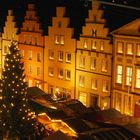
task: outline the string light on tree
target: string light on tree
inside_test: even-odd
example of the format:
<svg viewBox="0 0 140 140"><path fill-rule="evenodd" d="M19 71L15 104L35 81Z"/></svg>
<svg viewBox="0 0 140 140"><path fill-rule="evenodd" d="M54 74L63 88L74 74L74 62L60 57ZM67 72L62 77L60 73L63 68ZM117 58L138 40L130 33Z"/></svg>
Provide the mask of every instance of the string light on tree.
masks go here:
<svg viewBox="0 0 140 140"><path fill-rule="evenodd" d="M32 113L28 103L27 88L27 83L24 81L25 77L23 69L23 63L19 61L21 60L20 52L18 48L15 43L12 42L10 46L9 47L9 52L6 56L5 61L4 71L2 73L2 78L0 86L2 97L0 101L0 111L1 109L0 116L0 132L4 133L0 135L6 135L8 131L10 135L9 138L11 135L15 135L19 138L18 139L22 138L23 135L28 136L29 136L36 133L36 131L37 123L35 114Z"/></svg>

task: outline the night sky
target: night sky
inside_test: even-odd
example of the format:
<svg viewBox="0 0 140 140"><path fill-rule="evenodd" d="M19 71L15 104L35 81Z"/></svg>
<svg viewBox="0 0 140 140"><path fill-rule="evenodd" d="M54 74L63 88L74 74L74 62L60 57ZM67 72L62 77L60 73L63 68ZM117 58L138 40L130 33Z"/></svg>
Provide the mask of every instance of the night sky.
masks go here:
<svg viewBox="0 0 140 140"><path fill-rule="evenodd" d="M22 26L22 23L24 19L25 13L27 7L27 3L35 3L36 9L38 11L38 15L40 19L41 24L45 34L46 33L47 33L48 26L52 25L51 20L52 22L52 16L55 16L55 10L56 6L65 6L66 8L66 16L70 17L70 27L73 27L75 30L75 35L73 36L77 37L81 31L82 27L85 23L84 21L85 17L88 17L88 11L91 7L91 1L93 0L89 0L89 2L88 6L85 6L84 3L87 0L0 0L0 29L2 32L4 23L7 13L7 9L13 9L16 23L19 28ZM122 8L114 6L104 5L102 5L102 9L104 9L104 16L107 20L107 22L106 26L110 28L110 30L113 30L139 17L140 17L140 10L132 10L128 8ZM123 4L124 5L124 1L128 1L126 5L132 6L140 8L140 0L115 0L115 3ZM110 2L113 0L101 0L104 1Z"/></svg>

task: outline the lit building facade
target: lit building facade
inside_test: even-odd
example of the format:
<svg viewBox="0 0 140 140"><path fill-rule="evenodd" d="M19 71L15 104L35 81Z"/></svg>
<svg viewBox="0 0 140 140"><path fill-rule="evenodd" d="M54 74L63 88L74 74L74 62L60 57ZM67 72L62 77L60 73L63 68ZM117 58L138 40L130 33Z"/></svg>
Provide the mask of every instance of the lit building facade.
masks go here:
<svg viewBox="0 0 140 140"><path fill-rule="evenodd" d="M60 96L62 96L74 98L75 86L75 57L76 45L76 41L73 37L73 29L69 27L70 21L69 17L64 17L66 12L64 7L57 7L56 10L56 17L52 17L52 26L48 26L48 36L45 37L45 46L44 65L45 73L44 75L45 91L55 96L55 93L60 94Z"/></svg>
<svg viewBox="0 0 140 140"><path fill-rule="evenodd" d="M80 100L84 105L88 106L95 107L99 106L102 109L106 109L110 107L111 84L111 78L112 56L112 47L110 43L110 39L108 36L109 32L108 28L105 27L105 19L102 19L103 14L103 10L99 9L100 5L98 1L92 1L92 8L93 9L89 10L89 15L85 22L85 26L83 26L82 30L82 34L80 35L80 39L77 43L76 64L76 98Z"/></svg>
<svg viewBox="0 0 140 140"><path fill-rule="evenodd" d="M113 91L113 107L120 111L121 113L129 115L134 115L135 110L135 106L140 103L140 18L131 22L112 32L113 38L113 46L114 50L113 57L114 55L113 64Z"/></svg>
<svg viewBox="0 0 140 140"><path fill-rule="evenodd" d="M26 12L26 15L24 19L23 25L21 29L21 31L19 35L19 47L21 51L21 54L23 58L25 71L26 75L26 79L29 87L34 86L36 86L42 89L44 88L43 84L44 72L44 37L42 34L42 30L40 29L40 25L39 20L36 14L35 6L32 4L28 4L28 8Z"/></svg>
<svg viewBox="0 0 140 140"><path fill-rule="evenodd" d="M16 28L16 24L14 20L13 12L12 10L8 10L8 14L6 19L5 24L2 35L1 40L1 51L2 49L1 54L1 61L0 66L2 71L3 66L4 67L5 56L8 52L9 50L8 46L9 48L10 43L12 40L16 42L18 42L18 36L17 34L18 28Z"/></svg>

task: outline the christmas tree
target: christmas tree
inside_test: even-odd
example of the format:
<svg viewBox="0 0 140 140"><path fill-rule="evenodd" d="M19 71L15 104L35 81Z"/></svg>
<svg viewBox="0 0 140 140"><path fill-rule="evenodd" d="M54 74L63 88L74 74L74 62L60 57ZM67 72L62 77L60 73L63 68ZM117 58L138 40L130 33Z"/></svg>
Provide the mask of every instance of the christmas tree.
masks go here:
<svg viewBox="0 0 140 140"><path fill-rule="evenodd" d="M40 132L38 130L38 125L34 112L32 112L28 104L27 88L27 84L24 79L25 79L23 64L21 61L21 57L20 52L16 44L12 42L10 46L9 47L9 53L6 55L4 69L2 73L2 79L0 82L0 93L1 97L0 104L0 133L9 137L17 137L21 139L22 138L29 136L35 135L36 132Z"/></svg>

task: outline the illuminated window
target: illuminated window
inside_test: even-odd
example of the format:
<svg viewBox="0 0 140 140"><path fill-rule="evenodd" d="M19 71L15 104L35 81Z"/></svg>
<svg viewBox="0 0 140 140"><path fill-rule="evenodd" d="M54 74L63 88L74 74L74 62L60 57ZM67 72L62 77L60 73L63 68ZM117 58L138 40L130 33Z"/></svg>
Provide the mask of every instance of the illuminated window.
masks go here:
<svg viewBox="0 0 140 140"><path fill-rule="evenodd" d="M83 92L80 92L79 97L79 101L82 103L84 103L82 104L86 106L87 98L87 94Z"/></svg>
<svg viewBox="0 0 140 140"><path fill-rule="evenodd" d="M121 111L121 104L122 100L121 95L120 93L115 93L116 95L116 100L115 107L116 105L116 110Z"/></svg>
<svg viewBox="0 0 140 140"><path fill-rule="evenodd" d="M49 50L49 59L52 60L54 59L54 51L53 50Z"/></svg>
<svg viewBox="0 0 140 140"><path fill-rule="evenodd" d="M41 73L40 67L37 67L37 75L38 77Z"/></svg>
<svg viewBox="0 0 140 140"><path fill-rule="evenodd" d="M64 45L64 36L61 35L60 38L60 44L63 45Z"/></svg>
<svg viewBox="0 0 140 140"><path fill-rule="evenodd" d="M71 79L71 71L70 70L66 70L66 79L69 80Z"/></svg>
<svg viewBox="0 0 140 140"><path fill-rule="evenodd" d="M8 53L8 49L9 50L7 45L4 45L4 54Z"/></svg>
<svg viewBox="0 0 140 140"><path fill-rule="evenodd" d="M137 68L136 71L136 88L140 88L140 68Z"/></svg>
<svg viewBox="0 0 140 140"><path fill-rule="evenodd" d="M87 48L88 46L88 40L86 38L84 41L84 48Z"/></svg>
<svg viewBox="0 0 140 140"><path fill-rule="evenodd" d="M133 53L133 44L129 43L128 42L126 48L127 46L127 54L132 55Z"/></svg>
<svg viewBox="0 0 140 140"><path fill-rule="evenodd" d="M104 92L108 92L109 90L109 84L107 80L103 80L102 91Z"/></svg>
<svg viewBox="0 0 140 140"><path fill-rule="evenodd" d="M29 51L28 54L28 59L31 60L32 60L32 51Z"/></svg>
<svg viewBox="0 0 140 140"><path fill-rule="evenodd" d="M91 89L97 90L97 79L93 78L92 77L91 84Z"/></svg>
<svg viewBox="0 0 140 140"><path fill-rule="evenodd" d="M85 66L85 56L80 56L80 58L79 67L84 68Z"/></svg>
<svg viewBox="0 0 140 140"><path fill-rule="evenodd" d="M54 69L50 67L49 68L49 76L54 76Z"/></svg>
<svg viewBox="0 0 140 140"><path fill-rule="evenodd" d="M64 52L60 51L58 53L58 59L59 61L63 61L63 53Z"/></svg>
<svg viewBox="0 0 140 140"><path fill-rule="evenodd" d="M80 75L79 78L79 85L80 87L84 87L85 85L85 77L82 75Z"/></svg>
<svg viewBox="0 0 140 140"><path fill-rule="evenodd" d="M41 89L42 88L41 85L41 81L36 81L35 84L37 87Z"/></svg>
<svg viewBox="0 0 140 140"><path fill-rule="evenodd" d="M59 44L60 42L60 36L56 35L55 36L55 44Z"/></svg>
<svg viewBox="0 0 140 140"><path fill-rule="evenodd" d="M69 63L71 62L71 53L67 52L66 55L66 62Z"/></svg>
<svg viewBox="0 0 140 140"><path fill-rule="evenodd" d="M108 61L106 60L102 60L102 72L107 72L108 65Z"/></svg>
<svg viewBox="0 0 140 140"><path fill-rule="evenodd" d="M117 77L116 82L121 84L122 82L122 65L118 65L117 68Z"/></svg>
<svg viewBox="0 0 140 140"><path fill-rule="evenodd" d="M23 59L24 56L24 50L20 50L20 54Z"/></svg>
<svg viewBox="0 0 140 140"><path fill-rule="evenodd" d="M132 77L132 67L126 67L126 85L130 85L129 86L131 85Z"/></svg>
<svg viewBox="0 0 140 140"><path fill-rule="evenodd" d="M104 42L102 40L100 43L100 50L103 51L104 51Z"/></svg>
<svg viewBox="0 0 140 140"><path fill-rule="evenodd" d="M48 89L48 93L51 94L53 94L53 89L54 89L53 85L49 85Z"/></svg>
<svg viewBox="0 0 140 140"><path fill-rule="evenodd" d="M28 85L30 87L34 86L33 85L33 81L30 79L29 78Z"/></svg>
<svg viewBox="0 0 140 140"><path fill-rule="evenodd" d="M41 53L39 51L37 54L37 62L41 62Z"/></svg>
<svg viewBox="0 0 140 140"><path fill-rule="evenodd" d="M96 68L96 58L91 58L91 62L90 66L91 70L95 70Z"/></svg>
<svg viewBox="0 0 140 140"><path fill-rule="evenodd" d="M31 74L32 74L32 66L30 64L28 67L28 73Z"/></svg>
<svg viewBox="0 0 140 140"><path fill-rule="evenodd" d="M140 56L140 44L137 44L137 55Z"/></svg>
<svg viewBox="0 0 140 140"><path fill-rule="evenodd" d="M131 113L131 96L125 95L124 98L124 113L128 115L132 114Z"/></svg>
<svg viewBox="0 0 140 140"><path fill-rule="evenodd" d="M96 50L96 41L93 41L92 39L91 44L91 48Z"/></svg>
<svg viewBox="0 0 140 140"><path fill-rule="evenodd" d="M123 53L123 42L117 42L117 53Z"/></svg>
<svg viewBox="0 0 140 140"><path fill-rule="evenodd" d="M59 78L63 78L63 69L59 68L58 71L58 76Z"/></svg>

